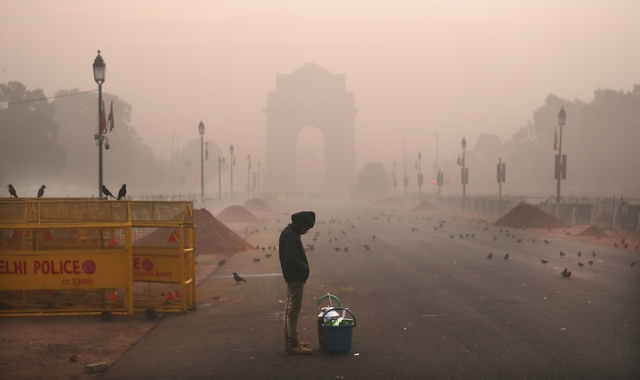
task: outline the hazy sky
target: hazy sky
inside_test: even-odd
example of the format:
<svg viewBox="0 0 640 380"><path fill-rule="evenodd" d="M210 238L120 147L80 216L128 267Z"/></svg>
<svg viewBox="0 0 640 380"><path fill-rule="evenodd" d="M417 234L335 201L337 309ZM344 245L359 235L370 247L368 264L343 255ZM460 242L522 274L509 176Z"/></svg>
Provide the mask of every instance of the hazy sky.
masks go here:
<svg viewBox="0 0 640 380"><path fill-rule="evenodd" d="M346 75L347 92L352 90L359 113L356 117L357 169L370 161L388 164L401 158L405 136L407 156L416 156L421 149L424 164L435 160L435 132L439 134L440 159L457 157L463 135L472 147L480 133L497 133L504 142L528 121L550 92L568 100L590 101L596 88L630 91L640 80L640 0L557 0L432 0L202 1L77 1L73 0L35 1L0 0L0 83L19 80L31 90L41 88L48 97L62 89L96 90L91 65L99 49L108 67L104 91L118 96L134 107L131 124L160 157L169 158L172 132L179 133L181 143L199 137L197 129L200 119L206 124L206 137L226 149L233 143L239 161L251 153L253 162L264 161L266 126L265 107L269 91L275 91L276 75L289 73L310 61L333 73ZM574 127L568 114L566 129Z"/></svg>

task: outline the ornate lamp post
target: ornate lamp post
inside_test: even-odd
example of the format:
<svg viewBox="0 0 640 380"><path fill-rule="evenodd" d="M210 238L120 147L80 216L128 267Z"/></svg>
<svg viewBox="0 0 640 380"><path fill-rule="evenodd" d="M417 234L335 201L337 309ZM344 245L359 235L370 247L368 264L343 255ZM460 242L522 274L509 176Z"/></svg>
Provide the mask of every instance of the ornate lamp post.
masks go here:
<svg viewBox="0 0 640 380"><path fill-rule="evenodd" d="M418 157L418 180L419 196L419 200L421 200L421 188L423 184L423 177L421 171L421 158L422 156L420 151L419 150Z"/></svg>
<svg viewBox="0 0 640 380"><path fill-rule="evenodd" d="M466 144L466 140L464 136L461 144L463 152L462 157L462 161L461 163L463 168L462 169L462 175L463 195L463 199L467 200L466 199L466 185L468 182L468 171L466 168L465 156Z"/></svg>
<svg viewBox="0 0 640 380"><path fill-rule="evenodd" d="M204 153L203 149L204 147L203 138L205 131L205 127L202 121L200 121L198 128L199 133L201 138L201 197L204 198L204 171L203 167L204 163Z"/></svg>
<svg viewBox="0 0 640 380"><path fill-rule="evenodd" d="M556 157L555 166L555 173L557 180L557 195L556 202L559 203L560 201L561 179L566 179L566 168L567 162L566 155L562 156L562 137L563 127L566 121L566 114L562 105L561 110L558 115L558 122L560 131L559 146L559 152Z"/></svg>
<svg viewBox="0 0 640 380"><path fill-rule="evenodd" d="M234 147L232 144L230 147L230 194L230 198L233 198L233 167L235 166L234 153Z"/></svg>
<svg viewBox="0 0 640 380"><path fill-rule="evenodd" d="M103 135L106 128L103 124L102 118L103 113L102 104L102 84L105 80L106 66L98 50L98 54L94 61L93 66L94 79L98 84L99 88L98 127L98 132L94 137L99 147L99 198L103 198L102 186L103 188L103 142L105 138Z"/></svg>
<svg viewBox="0 0 640 380"><path fill-rule="evenodd" d="M250 155L247 155L248 166L247 183L247 189L249 197L251 197L251 159Z"/></svg>
<svg viewBox="0 0 640 380"><path fill-rule="evenodd" d="M219 179L219 198L221 201L222 196L221 195L221 165L225 163L225 158L223 157L218 156L218 170L219 176L218 181Z"/></svg>

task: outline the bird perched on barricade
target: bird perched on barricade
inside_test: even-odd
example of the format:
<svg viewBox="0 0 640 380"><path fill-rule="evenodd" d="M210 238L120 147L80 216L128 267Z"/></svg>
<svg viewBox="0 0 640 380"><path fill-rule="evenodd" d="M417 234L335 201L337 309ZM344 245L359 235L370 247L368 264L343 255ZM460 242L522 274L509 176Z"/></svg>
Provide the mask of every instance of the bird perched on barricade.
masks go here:
<svg viewBox="0 0 640 380"><path fill-rule="evenodd" d="M121 200L121 199L125 198L127 191L126 184L123 184L118 193L118 197L117 200Z"/></svg>
<svg viewBox="0 0 640 380"><path fill-rule="evenodd" d="M44 194L44 189L46 189L46 186L44 185L42 185L38 191L37 196L37 198L41 198Z"/></svg>
<svg viewBox="0 0 640 380"><path fill-rule="evenodd" d="M9 184L7 187L10 194L10 197L13 197L18 198L15 188L11 185L13 184Z"/></svg>
<svg viewBox="0 0 640 380"><path fill-rule="evenodd" d="M111 192L107 189L105 185L102 185L102 192L107 198L110 197L114 199L116 199L115 198Z"/></svg>

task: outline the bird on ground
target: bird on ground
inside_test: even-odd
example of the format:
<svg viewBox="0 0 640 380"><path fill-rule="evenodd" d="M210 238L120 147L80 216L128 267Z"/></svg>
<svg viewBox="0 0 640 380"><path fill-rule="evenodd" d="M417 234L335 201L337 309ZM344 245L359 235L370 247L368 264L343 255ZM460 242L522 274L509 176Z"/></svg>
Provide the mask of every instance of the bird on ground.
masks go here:
<svg viewBox="0 0 640 380"><path fill-rule="evenodd" d="M241 282L245 282L246 284L246 280L241 277L235 272L233 272L234 279L236 282L236 284L239 284Z"/></svg>
<svg viewBox="0 0 640 380"><path fill-rule="evenodd" d="M449 235L451 239L454 239L454 236L453 235Z"/></svg>
<svg viewBox="0 0 640 380"><path fill-rule="evenodd" d="M627 249L628 247L628 243L624 245L624 248Z"/></svg>
<svg viewBox="0 0 640 380"><path fill-rule="evenodd" d="M621 241L622 244L624 244L626 240L626 238L622 238Z"/></svg>
<svg viewBox="0 0 640 380"><path fill-rule="evenodd" d="M475 238L476 233L475 235L475 233L470 236L473 238Z"/></svg>
<svg viewBox="0 0 640 380"><path fill-rule="evenodd" d="M487 259L491 259L493 256L491 251L487 257Z"/></svg>
<svg viewBox="0 0 640 380"><path fill-rule="evenodd" d="M41 198L44 194L44 189L46 189L46 186L44 185L42 185L38 191L37 196L37 198Z"/></svg>
<svg viewBox="0 0 640 380"><path fill-rule="evenodd" d="M364 246L367 251L371 248L369 246L365 244Z"/></svg>
<svg viewBox="0 0 640 380"><path fill-rule="evenodd" d="M264 251L266 250L266 247L263 247L261 248L263 252Z"/></svg>
<svg viewBox="0 0 640 380"><path fill-rule="evenodd" d="M618 248L618 247L617 243L614 243L614 247L617 248Z"/></svg>
<svg viewBox="0 0 640 380"><path fill-rule="evenodd" d="M273 255L270 253L268 254L266 254L265 257L269 258Z"/></svg>
<svg viewBox="0 0 640 380"><path fill-rule="evenodd" d="M337 252L341 250L341 249L337 247L333 249L336 251Z"/></svg>
<svg viewBox="0 0 640 380"><path fill-rule="evenodd" d="M591 265L593 264L593 261L588 261L588 264Z"/></svg>
<svg viewBox="0 0 640 380"><path fill-rule="evenodd" d="M629 265L631 266L635 266L635 262L633 262Z"/></svg>
<svg viewBox="0 0 640 380"><path fill-rule="evenodd" d="M10 194L10 197L18 198L15 188L11 185L13 184L9 184L7 187Z"/></svg>
<svg viewBox="0 0 640 380"><path fill-rule="evenodd" d="M345 246L344 251L347 252L349 248L347 246L346 248Z"/></svg>
<svg viewBox="0 0 640 380"><path fill-rule="evenodd" d="M595 251L592 251L592 256L595 257L596 257L596 255Z"/></svg>
<svg viewBox="0 0 640 380"><path fill-rule="evenodd" d="M566 254L564 252L560 251L560 253L559 253L561 257L564 257Z"/></svg>
<svg viewBox="0 0 640 380"><path fill-rule="evenodd" d="M259 258L254 258L253 261L253 263L259 263L261 259Z"/></svg>
<svg viewBox="0 0 640 380"><path fill-rule="evenodd" d="M560 274L565 278L569 278L571 275L571 271L567 271L567 268L565 268L563 272Z"/></svg>
<svg viewBox="0 0 640 380"><path fill-rule="evenodd" d="M519 243L523 240L521 239L519 239L518 238L517 243Z"/></svg>
<svg viewBox="0 0 640 380"><path fill-rule="evenodd" d="M579 267L581 268L585 266L583 263L579 262L578 263Z"/></svg>
<svg viewBox="0 0 640 380"><path fill-rule="evenodd" d="M459 235L462 240L464 238L462 234Z"/></svg>
<svg viewBox="0 0 640 380"><path fill-rule="evenodd" d="M549 244L549 241L545 239L545 241L544 239L545 244Z"/></svg>
<svg viewBox="0 0 640 380"><path fill-rule="evenodd" d="M372 239L375 239L376 237L376 235L374 235L373 234Z"/></svg>
<svg viewBox="0 0 640 380"><path fill-rule="evenodd" d="M118 193L118 197L117 200L121 200L121 199L125 198L127 191L126 184L123 184Z"/></svg>
<svg viewBox="0 0 640 380"><path fill-rule="evenodd" d="M578 257L581 257L582 255L580 250L578 253Z"/></svg>
<svg viewBox="0 0 640 380"><path fill-rule="evenodd" d="M532 243L536 244L535 243L536 239L532 239Z"/></svg>
<svg viewBox="0 0 640 380"><path fill-rule="evenodd" d="M497 238L495 236L493 237L494 241L497 241Z"/></svg>
<svg viewBox="0 0 640 380"><path fill-rule="evenodd" d="M541 259L542 264L546 264L549 262L547 260Z"/></svg>
<svg viewBox="0 0 640 380"><path fill-rule="evenodd" d="M504 257L505 260L509 259L509 254L507 253Z"/></svg>
<svg viewBox="0 0 640 380"><path fill-rule="evenodd" d="M116 198L112 195L112 194L106 187L105 185L102 185L102 192L107 198L110 197L114 199Z"/></svg>

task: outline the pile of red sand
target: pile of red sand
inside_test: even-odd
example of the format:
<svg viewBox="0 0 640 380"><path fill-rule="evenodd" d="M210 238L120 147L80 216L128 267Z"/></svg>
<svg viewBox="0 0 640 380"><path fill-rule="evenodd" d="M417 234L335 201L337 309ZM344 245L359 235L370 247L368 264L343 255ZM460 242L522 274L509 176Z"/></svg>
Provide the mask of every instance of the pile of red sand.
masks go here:
<svg viewBox="0 0 640 380"><path fill-rule="evenodd" d="M493 224L496 226L501 226L517 228L527 227L530 228L563 228L567 227L565 223L559 219L551 215L532 205L521 203Z"/></svg>
<svg viewBox="0 0 640 380"><path fill-rule="evenodd" d="M586 237L609 237L609 235L604 232L599 226L590 226L590 227L578 234L577 235L577 236Z"/></svg>
<svg viewBox="0 0 640 380"><path fill-rule="evenodd" d="M412 209L415 211L436 211L439 209L428 201L422 201L422 202Z"/></svg>
<svg viewBox="0 0 640 380"><path fill-rule="evenodd" d="M256 214L263 213L270 213L274 211L263 201L257 198L255 198L248 201L243 204L243 207L249 211Z"/></svg>
<svg viewBox="0 0 640 380"><path fill-rule="evenodd" d="M262 221L254 215L243 207L241 206L233 205L226 208L220 213L216 217L221 221L227 223L259 223Z"/></svg>
<svg viewBox="0 0 640 380"><path fill-rule="evenodd" d="M386 207L404 207L405 205L404 201L397 197L387 197L375 203L376 205Z"/></svg>
<svg viewBox="0 0 640 380"><path fill-rule="evenodd" d="M193 211L194 224L196 225L196 247L198 254L231 253L248 250L252 250L255 248L249 244L238 235L217 219L206 209L202 209Z"/></svg>

